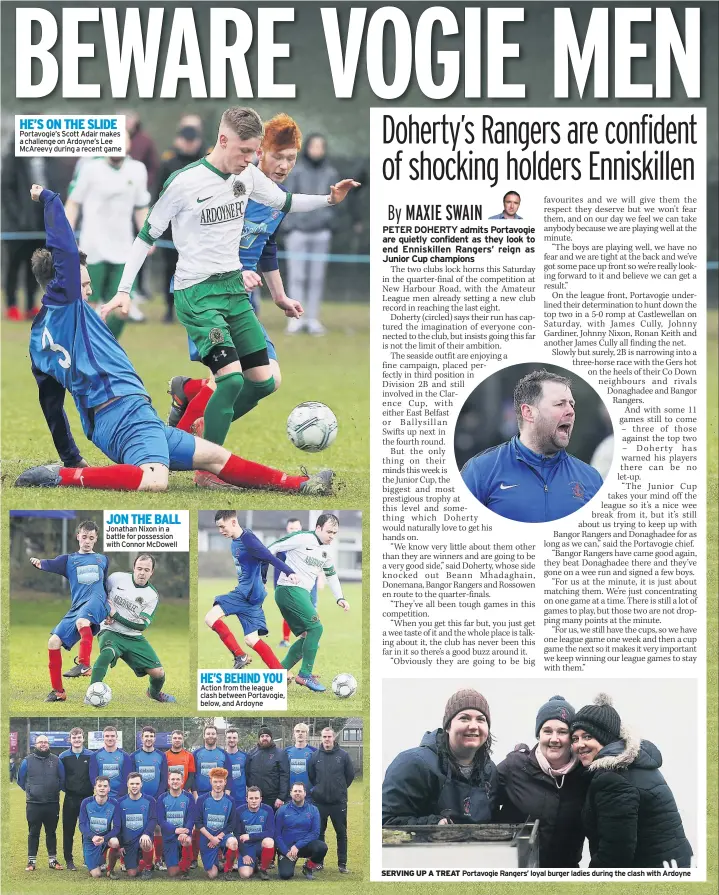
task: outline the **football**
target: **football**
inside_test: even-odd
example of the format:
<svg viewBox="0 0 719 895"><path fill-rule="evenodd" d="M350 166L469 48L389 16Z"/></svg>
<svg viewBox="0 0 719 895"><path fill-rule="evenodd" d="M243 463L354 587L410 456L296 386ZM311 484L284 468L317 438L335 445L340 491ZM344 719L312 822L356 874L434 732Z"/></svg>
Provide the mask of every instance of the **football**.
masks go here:
<svg viewBox="0 0 719 895"><path fill-rule="evenodd" d="M347 698L353 695L357 688L357 682L353 675L346 673L340 673L333 678L332 685L332 690L335 695L340 698Z"/></svg>
<svg viewBox="0 0 719 895"><path fill-rule="evenodd" d="M86 692L85 699L85 703L97 708L101 708L108 705L112 698L112 691L110 687L103 682L91 683Z"/></svg>
<svg viewBox="0 0 719 895"><path fill-rule="evenodd" d="M338 423L335 415L330 408L319 402L310 401L301 403L293 409L287 420L287 433L291 442L299 449L308 452L318 452L323 450L333 443L337 435Z"/></svg>

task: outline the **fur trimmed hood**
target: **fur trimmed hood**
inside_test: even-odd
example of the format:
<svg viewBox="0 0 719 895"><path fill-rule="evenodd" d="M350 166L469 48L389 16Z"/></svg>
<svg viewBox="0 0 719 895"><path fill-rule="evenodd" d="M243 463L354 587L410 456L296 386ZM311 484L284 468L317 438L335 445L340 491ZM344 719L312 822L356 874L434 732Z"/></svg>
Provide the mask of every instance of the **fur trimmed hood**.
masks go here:
<svg viewBox="0 0 719 895"><path fill-rule="evenodd" d="M604 747L598 754L596 759L588 766L587 770L592 772L600 770L620 771L632 766L649 770L659 769L662 764L662 757L658 748L651 741L642 740L630 731L622 726L620 733L620 739Z"/></svg>

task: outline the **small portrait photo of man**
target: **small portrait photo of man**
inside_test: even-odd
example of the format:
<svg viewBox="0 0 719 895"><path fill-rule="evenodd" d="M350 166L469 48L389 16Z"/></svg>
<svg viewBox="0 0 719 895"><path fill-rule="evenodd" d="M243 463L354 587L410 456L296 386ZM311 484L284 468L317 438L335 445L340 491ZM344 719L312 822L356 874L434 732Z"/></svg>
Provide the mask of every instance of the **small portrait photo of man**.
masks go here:
<svg viewBox="0 0 719 895"><path fill-rule="evenodd" d="M455 431L455 458L464 483L472 496L491 511L512 521L532 523L555 521L576 512L597 494L609 469L613 447L613 431L610 417L600 397L588 383L563 368L539 364L512 365L484 379L472 392L460 411Z"/></svg>
<svg viewBox="0 0 719 895"><path fill-rule="evenodd" d="M497 214L490 216L488 220L522 220L522 217L517 213L521 202L520 194L513 190L509 190L503 197L503 211Z"/></svg>

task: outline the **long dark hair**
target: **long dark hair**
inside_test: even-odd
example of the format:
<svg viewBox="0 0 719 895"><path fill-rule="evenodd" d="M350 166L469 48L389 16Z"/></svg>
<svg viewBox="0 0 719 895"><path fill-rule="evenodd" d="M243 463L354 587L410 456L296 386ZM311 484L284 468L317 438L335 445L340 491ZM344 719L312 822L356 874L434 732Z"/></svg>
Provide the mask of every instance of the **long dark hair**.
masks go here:
<svg viewBox="0 0 719 895"><path fill-rule="evenodd" d="M472 771L469 781L472 785L483 785L486 781L485 768L490 759L493 743L492 735L489 731L487 739L477 751L474 756L472 766ZM462 778L463 776L460 770L460 766L450 749L447 730L439 730L437 738L438 754L442 765L453 777Z"/></svg>

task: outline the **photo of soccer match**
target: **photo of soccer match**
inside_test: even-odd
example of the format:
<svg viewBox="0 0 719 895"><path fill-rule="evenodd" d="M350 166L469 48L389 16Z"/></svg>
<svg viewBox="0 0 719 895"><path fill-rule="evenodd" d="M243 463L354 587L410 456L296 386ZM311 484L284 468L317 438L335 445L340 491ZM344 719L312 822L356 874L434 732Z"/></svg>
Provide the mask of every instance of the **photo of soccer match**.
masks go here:
<svg viewBox="0 0 719 895"><path fill-rule="evenodd" d="M160 706L189 706L189 553L159 549L129 551L103 548L104 514L100 511L50 510L11 510L10 515L10 628L9 639L11 708L16 711L42 708L48 715L65 714L68 709L99 712L136 711L139 703L150 700ZM48 663L29 660L46 654Z"/></svg>
<svg viewBox="0 0 719 895"><path fill-rule="evenodd" d="M301 880L334 883L347 874L362 876L363 756L363 719L356 717L159 718L147 716L106 719L26 717L10 718L10 764L9 813L12 838L4 857L18 890L29 891L59 871L77 871L72 883L90 880L195 881Z"/></svg>
<svg viewBox="0 0 719 895"><path fill-rule="evenodd" d="M198 522L198 669L244 668L254 661L255 666L287 670L289 711L322 706L326 712L340 705L358 709L362 706L361 675L362 659L362 514L358 511L301 511L294 513L260 510L200 511Z"/></svg>

